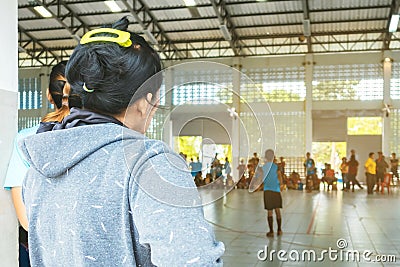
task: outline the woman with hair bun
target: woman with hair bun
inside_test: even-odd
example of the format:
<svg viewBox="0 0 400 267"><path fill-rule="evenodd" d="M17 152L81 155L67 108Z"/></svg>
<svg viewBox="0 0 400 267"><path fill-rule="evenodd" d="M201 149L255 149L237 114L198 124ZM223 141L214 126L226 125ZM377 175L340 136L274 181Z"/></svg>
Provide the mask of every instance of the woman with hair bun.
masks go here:
<svg viewBox="0 0 400 267"><path fill-rule="evenodd" d="M163 142L149 139L144 135L159 104L159 91L162 81L160 58L141 36L127 31L129 22L125 17L109 27L93 30L85 34L71 56L65 72L73 90L77 90L81 93L84 109L71 109L71 114L51 131L25 139L21 146L31 165L24 183L24 196L29 221L31 257L32 265L51 266L222 266L223 243L216 241L211 226L205 221L198 192L185 162Z"/></svg>

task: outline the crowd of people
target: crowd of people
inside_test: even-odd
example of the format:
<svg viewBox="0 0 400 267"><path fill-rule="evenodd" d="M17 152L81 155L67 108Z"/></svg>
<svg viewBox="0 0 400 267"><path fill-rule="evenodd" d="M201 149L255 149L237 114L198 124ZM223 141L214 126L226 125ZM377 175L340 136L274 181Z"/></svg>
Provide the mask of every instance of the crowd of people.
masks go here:
<svg viewBox="0 0 400 267"><path fill-rule="evenodd" d="M179 155L186 161L190 172L195 182L196 186L202 186L210 184L211 188L234 187L234 182L233 178L231 174L232 170L231 168L231 164L228 157L225 157L222 161L218 156L217 152L211 162L210 166L203 166L199 156L196 157L197 161L192 158L187 162L187 155L180 151Z"/></svg>
<svg viewBox="0 0 400 267"><path fill-rule="evenodd" d="M293 170L287 174L285 169L286 165L285 158L281 156L279 160L275 156L273 161L278 167L278 176L284 189L305 190L309 192L320 189L321 183L326 190L338 190L338 183L340 178L342 182L342 186L341 190L346 192L350 191L354 192L356 187L363 190L363 186L359 181L359 170L360 164L357 160L354 148L351 152L349 159L346 157L342 157L341 162L337 170L333 169L331 163L325 163L323 168L320 172L320 177L318 174L315 161L311 157L311 153L307 152L303 163L304 169L304 180L297 170ZM205 177L202 177L202 165L198 157L196 163L191 158L188 164L197 186L213 183L213 188L218 188L226 186L232 187L234 180L231 174L231 165L227 157L222 165L216 155L210 167L206 173ZM382 152L378 152L378 157L375 161L373 152L365 164L366 185L370 194L372 192L368 186L374 185L376 193L380 190L385 174L389 172L390 174L399 179L398 167L399 163L395 153L391 154L390 162L386 160ZM238 174L238 179L235 187L239 189L248 189L253 177L260 172L264 161L259 158L255 151L253 155L247 162L242 158L237 166ZM375 165L371 165L373 160ZM261 185L258 190L262 189Z"/></svg>

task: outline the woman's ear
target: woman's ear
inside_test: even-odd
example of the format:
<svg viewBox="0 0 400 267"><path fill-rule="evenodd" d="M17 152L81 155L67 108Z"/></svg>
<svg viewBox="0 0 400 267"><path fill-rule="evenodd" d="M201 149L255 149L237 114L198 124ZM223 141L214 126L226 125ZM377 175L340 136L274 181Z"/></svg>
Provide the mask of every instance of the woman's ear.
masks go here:
<svg viewBox="0 0 400 267"><path fill-rule="evenodd" d="M152 102L153 98L152 100L153 96L152 93L148 93L146 96L147 101L148 103L152 103Z"/></svg>
<svg viewBox="0 0 400 267"><path fill-rule="evenodd" d="M153 95L150 93L149 93L144 97L142 98L137 100L132 107L136 109L141 115L143 117L147 117L150 110L151 110L152 106L151 102L152 100Z"/></svg>
<svg viewBox="0 0 400 267"><path fill-rule="evenodd" d="M49 88L47 88L46 91L46 95L48 100L51 104L55 104L55 103L49 91Z"/></svg>

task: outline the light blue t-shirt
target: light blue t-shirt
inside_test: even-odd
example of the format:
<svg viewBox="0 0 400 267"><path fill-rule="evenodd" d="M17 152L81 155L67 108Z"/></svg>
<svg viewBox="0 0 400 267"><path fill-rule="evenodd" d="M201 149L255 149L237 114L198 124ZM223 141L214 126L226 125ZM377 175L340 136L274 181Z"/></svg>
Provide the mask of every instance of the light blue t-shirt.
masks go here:
<svg viewBox="0 0 400 267"><path fill-rule="evenodd" d="M6 178L3 187L7 190L11 190L12 187L21 187L24 178L27 171L29 167L29 163L27 162L18 146L18 142L22 139L35 134L39 127L39 125L29 128L23 129L18 133L14 139L14 145L10 161L7 169Z"/></svg>
<svg viewBox="0 0 400 267"><path fill-rule="evenodd" d="M275 164L271 162L266 162L262 167L264 177L264 191L268 191L267 190L276 192L280 192L280 185L277 172L279 167Z"/></svg>

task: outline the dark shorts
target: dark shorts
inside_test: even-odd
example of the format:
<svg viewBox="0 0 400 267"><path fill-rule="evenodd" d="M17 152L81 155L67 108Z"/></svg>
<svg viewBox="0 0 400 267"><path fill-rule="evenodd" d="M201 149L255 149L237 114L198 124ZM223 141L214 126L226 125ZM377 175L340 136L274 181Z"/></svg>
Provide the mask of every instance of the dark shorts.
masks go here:
<svg viewBox="0 0 400 267"><path fill-rule="evenodd" d="M279 208L282 208L282 199L281 194L280 192L276 192L267 190L265 191L264 192L264 208L267 210L271 210Z"/></svg>
<svg viewBox="0 0 400 267"><path fill-rule="evenodd" d="M376 178L376 182L383 182L384 178L384 173L378 172L377 171L375 178Z"/></svg>

